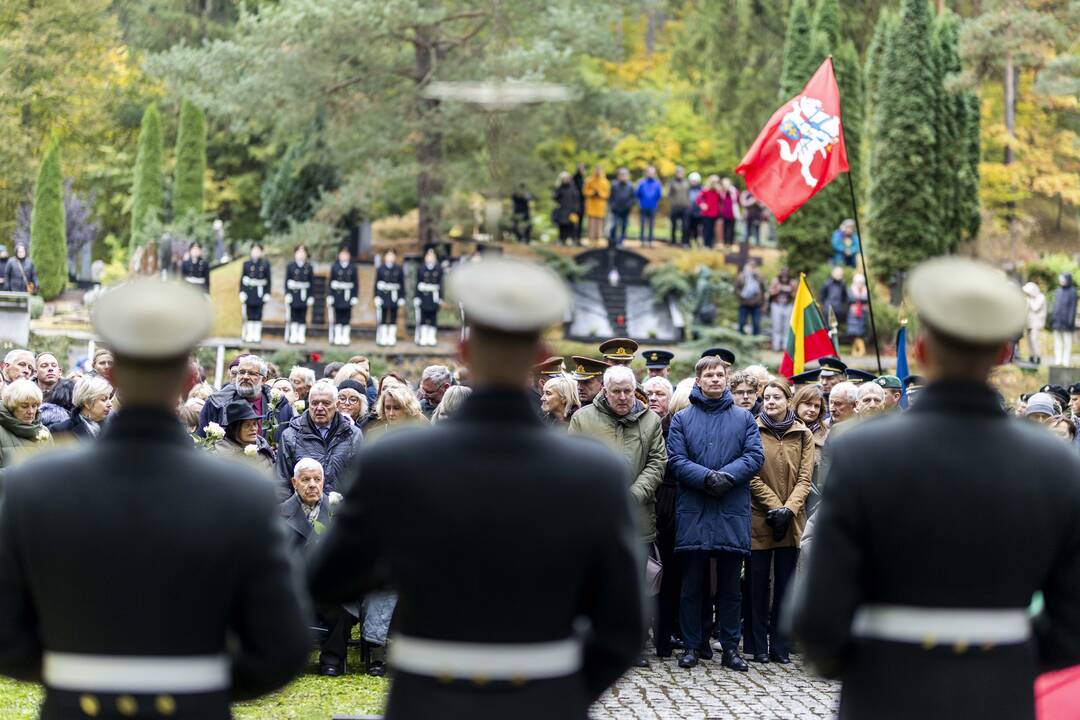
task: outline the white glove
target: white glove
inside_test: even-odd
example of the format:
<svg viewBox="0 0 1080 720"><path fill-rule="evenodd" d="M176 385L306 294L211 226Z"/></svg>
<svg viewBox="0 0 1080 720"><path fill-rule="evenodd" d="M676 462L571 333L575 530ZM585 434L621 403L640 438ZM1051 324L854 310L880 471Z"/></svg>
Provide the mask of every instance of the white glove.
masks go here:
<svg viewBox="0 0 1080 720"><path fill-rule="evenodd" d="M405 304L405 299L403 298L399 298L397 303L398 307L403 307Z"/></svg>
<svg viewBox="0 0 1080 720"><path fill-rule="evenodd" d="M308 297L307 300L307 304L309 307L313 305L314 301L314 298L312 297Z"/></svg>
<svg viewBox="0 0 1080 720"><path fill-rule="evenodd" d="M326 305L330 308L333 304L333 296L329 294L326 298Z"/></svg>
<svg viewBox="0 0 1080 720"><path fill-rule="evenodd" d="M382 298L379 296L375 296L374 301L375 306L377 309L381 309L383 302Z"/></svg>
<svg viewBox="0 0 1080 720"><path fill-rule="evenodd" d="M414 306L417 310L419 310L421 306L421 300L419 297L415 297L413 302Z"/></svg>
<svg viewBox="0 0 1080 720"><path fill-rule="evenodd" d="M243 304L246 304L247 297L248 297L246 292L241 292L239 295L240 302Z"/></svg>
<svg viewBox="0 0 1080 720"><path fill-rule="evenodd" d="M291 293L286 293L284 296L284 301L286 305L291 305L293 297Z"/></svg>
<svg viewBox="0 0 1080 720"><path fill-rule="evenodd" d="M358 303L358 298L354 296L350 300L350 306L356 306Z"/></svg>

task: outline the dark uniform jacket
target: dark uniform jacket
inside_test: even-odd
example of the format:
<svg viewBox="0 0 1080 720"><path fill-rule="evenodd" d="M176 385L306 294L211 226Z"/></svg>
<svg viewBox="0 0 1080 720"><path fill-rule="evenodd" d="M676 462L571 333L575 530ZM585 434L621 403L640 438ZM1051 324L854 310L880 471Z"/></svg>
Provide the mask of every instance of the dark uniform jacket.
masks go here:
<svg viewBox="0 0 1080 720"><path fill-rule="evenodd" d="M191 284L208 293L209 289L210 270L209 265L205 259L201 257L196 261L190 258L183 261L181 265L181 276L184 282Z"/></svg>
<svg viewBox="0 0 1080 720"><path fill-rule="evenodd" d="M391 267L383 265L376 270L375 281L375 297L381 298L384 306L390 306L404 300L404 275L401 266L396 264Z"/></svg>
<svg viewBox="0 0 1080 720"><path fill-rule="evenodd" d="M862 423L835 440L828 486L815 518L816 536L804 581L800 582L792 604L793 632L811 662L825 674L843 679L840 718L1017 720L1034 717L1033 682L1037 671L1080 662L1080 460L1072 448L1038 426L1006 417L995 394L982 384L938 383L923 390L913 410ZM929 636L920 644L853 637L852 622L858 607L869 604L961 609L1025 609L1038 589L1044 593L1045 607L1031 642L985 647L976 642L940 646ZM903 448L882 462L882 448Z"/></svg>
<svg viewBox="0 0 1080 720"><path fill-rule="evenodd" d="M285 684L304 667L310 647L302 590L295 583L277 503L266 481L242 465L220 461L197 451L176 419L163 411L129 408L116 415L97 443L37 458L6 474L0 516L0 673L22 680L42 681L44 654L180 657L227 654L231 662L231 691L195 694L142 694L95 688L50 689L47 675L42 717L51 720L93 716L120 718L118 702L143 717L162 717L170 709L172 718L228 718L228 702L257 697Z"/></svg>
<svg viewBox="0 0 1080 720"><path fill-rule="evenodd" d="M359 286L357 267L354 263L349 263L343 267L338 261L331 266L330 281L330 291L334 309L347 309L353 304L358 292Z"/></svg>
<svg viewBox="0 0 1080 720"><path fill-rule="evenodd" d="M243 263L240 287L240 292L246 295L245 304L249 306L260 306L264 304L265 300L271 293L271 270L269 262L265 258L261 258L257 261L249 259Z"/></svg>
<svg viewBox="0 0 1080 720"><path fill-rule="evenodd" d="M313 277L313 271L310 262L306 262L302 266L293 261L288 264L286 271L286 294L291 296L291 300L287 303L290 307L299 309L307 306L312 290L311 285Z"/></svg>
<svg viewBox="0 0 1080 720"><path fill-rule="evenodd" d="M433 312L438 310L442 296L443 269L437 262L433 267L429 267L425 264L420 267L417 274L416 297L420 299L420 309L425 312Z"/></svg>
<svg viewBox="0 0 1080 720"><path fill-rule="evenodd" d="M585 718L589 705L632 664L644 640L640 539L626 488L630 482L625 464L595 441L566 435L544 427L523 391L476 390L451 422L389 434L363 450L350 474L353 480L330 530L315 549L309 565L309 584L319 602L346 602L388 582L400 593L394 621L400 634L428 640L490 644L551 642L573 637L576 618L591 621L591 634L586 636L582 671L555 679L481 683L463 679L447 682L398 670L394 676L385 718L437 718L448 720Z"/></svg>

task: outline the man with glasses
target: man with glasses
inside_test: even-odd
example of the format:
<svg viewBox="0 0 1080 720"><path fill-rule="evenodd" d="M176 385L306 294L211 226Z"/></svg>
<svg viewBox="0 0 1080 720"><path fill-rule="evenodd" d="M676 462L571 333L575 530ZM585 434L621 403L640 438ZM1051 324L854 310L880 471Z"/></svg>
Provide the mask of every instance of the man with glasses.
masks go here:
<svg viewBox="0 0 1080 720"><path fill-rule="evenodd" d="M452 384L453 378L448 368L442 365L432 365L423 370L419 391L419 398L421 409L425 417L430 420L435 410L441 401L446 391Z"/></svg>
<svg viewBox="0 0 1080 720"><path fill-rule="evenodd" d="M267 371L266 363L257 355L243 355L238 358L234 383L227 385L210 396L206 401L200 413L196 434L202 437L208 424L215 423L225 427L225 408L233 401L244 400L250 403L258 419L258 433L274 445L277 437L273 437L272 427L287 425L295 415L291 406L285 398L280 398L276 405L272 402L270 388L264 383Z"/></svg>

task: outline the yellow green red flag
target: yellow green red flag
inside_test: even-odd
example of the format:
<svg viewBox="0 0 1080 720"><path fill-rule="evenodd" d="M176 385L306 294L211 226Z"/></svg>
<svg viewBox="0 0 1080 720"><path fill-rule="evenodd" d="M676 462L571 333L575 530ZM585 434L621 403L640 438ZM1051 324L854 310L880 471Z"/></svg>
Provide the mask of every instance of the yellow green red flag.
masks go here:
<svg viewBox="0 0 1080 720"><path fill-rule="evenodd" d="M794 303L784 356L780 366L780 373L789 378L804 371L807 362L828 356L838 356L822 315L814 300L806 281L805 274L800 273L800 280Z"/></svg>

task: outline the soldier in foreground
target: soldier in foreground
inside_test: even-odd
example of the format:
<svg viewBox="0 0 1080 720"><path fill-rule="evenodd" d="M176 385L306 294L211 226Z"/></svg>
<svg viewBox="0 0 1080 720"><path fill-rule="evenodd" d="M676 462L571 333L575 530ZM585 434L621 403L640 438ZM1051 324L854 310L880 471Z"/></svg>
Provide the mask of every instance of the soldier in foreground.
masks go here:
<svg viewBox="0 0 1080 720"><path fill-rule="evenodd" d="M93 445L77 451L45 455L7 473L0 508L0 674L45 684L41 716L46 719L154 717L221 719L230 717L229 702L260 696L285 684L303 668L310 646L301 591L295 584L272 487L253 470L199 453L175 416L176 400L189 385L188 354L211 327L211 307L201 292L172 283L144 279L104 293L93 306L94 327L116 356L109 376L124 406Z"/></svg>
<svg viewBox="0 0 1080 720"><path fill-rule="evenodd" d="M885 720L970 718L1016 720L1034 717L1033 682L1037 672L1080 662L1080 462L1073 449L1034 424L1008 418L987 380L992 368L1010 358L1012 340L1024 329L1026 309L1021 289L990 267L962 258L940 258L918 267L909 278L909 293L922 325L915 352L929 384L912 410L869 421L836 438L827 488L816 517L816 538L807 571L791 604L792 631L812 665L824 675L843 679L839 718ZM1027 609L1036 590L1043 593L1045 608L1031 623ZM904 448L880 463L882 447Z"/></svg>
<svg viewBox="0 0 1080 720"><path fill-rule="evenodd" d="M631 483L625 463L593 441L566 436L544 428L527 394L533 364L545 356L540 332L561 320L570 300L566 286L548 269L516 261L494 259L461 266L448 277L451 299L464 304L471 332L460 348L475 389L451 423L394 433L361 452L345 502L310 563L309 584L319 602L345 602L387 583L400 593L388 660L395 672L386 713L387 720L440 718L452 720L586 718L589 705L634 662L645 636L639 534L627 490Z"/></svg>

